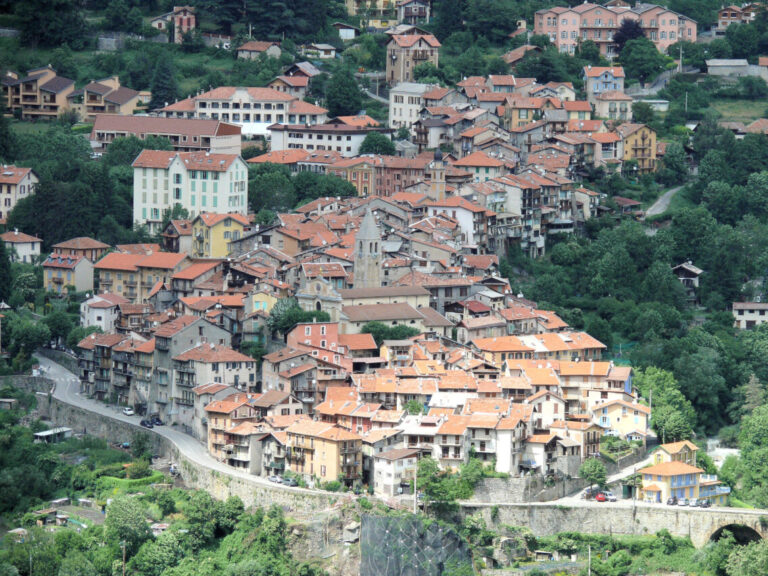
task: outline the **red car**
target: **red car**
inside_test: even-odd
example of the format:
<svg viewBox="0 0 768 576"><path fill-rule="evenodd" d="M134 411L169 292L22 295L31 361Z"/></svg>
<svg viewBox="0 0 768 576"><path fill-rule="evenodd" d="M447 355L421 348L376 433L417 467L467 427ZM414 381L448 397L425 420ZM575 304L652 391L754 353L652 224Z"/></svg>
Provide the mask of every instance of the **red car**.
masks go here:
<svg viewBox="0 0 768 576"><path fill-rule="evenodd" d="M607 499L604 493L600 492L595 496L595 501L600 502L606 502Z"/></svg>

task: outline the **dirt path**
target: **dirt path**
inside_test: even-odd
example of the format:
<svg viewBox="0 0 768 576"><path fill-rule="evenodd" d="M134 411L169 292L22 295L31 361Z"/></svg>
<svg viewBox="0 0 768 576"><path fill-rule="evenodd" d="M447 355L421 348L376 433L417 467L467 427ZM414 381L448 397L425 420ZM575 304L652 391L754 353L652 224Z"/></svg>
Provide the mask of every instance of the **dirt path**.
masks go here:
<svg viewBox="0 0 768 576"><path fill-rule="evenodd" d="M668 208L671 201L674 196L683 186L678 186L669 190L656 200L652 206L646 211L646 217L649 216L659 215L665 212Z"/></svg>

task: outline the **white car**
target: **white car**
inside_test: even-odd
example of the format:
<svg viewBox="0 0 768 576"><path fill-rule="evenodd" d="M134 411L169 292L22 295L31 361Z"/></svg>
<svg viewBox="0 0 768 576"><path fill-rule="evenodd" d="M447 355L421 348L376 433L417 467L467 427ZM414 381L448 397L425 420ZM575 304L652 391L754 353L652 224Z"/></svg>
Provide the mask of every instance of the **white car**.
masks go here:
<svg viewBox="0 0 768 576"><path fill-rule="evenodd" d="M611 502L616 502L617 500L616 496L610 491L603 491L603 493L606 499L606 501Z"/></svg>
<svg viewBox="0 0 768 576"><path fill-rule="evenodd" d="M125 407L124 409L123 407L123 414L127 416L133 416L135 413L133 409L129 407Z"/></svg>

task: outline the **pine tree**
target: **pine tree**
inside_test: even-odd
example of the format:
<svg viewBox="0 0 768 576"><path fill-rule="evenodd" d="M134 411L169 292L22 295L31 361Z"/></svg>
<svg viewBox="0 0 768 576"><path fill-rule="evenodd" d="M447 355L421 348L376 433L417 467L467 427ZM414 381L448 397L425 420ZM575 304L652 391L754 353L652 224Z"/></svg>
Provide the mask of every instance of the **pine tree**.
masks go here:
<svg viewBox="0 0 768 576"><path fill-rule="evenodd" d="M17 142L15 134L12 129L9 120L5 116L5 103L0 99L0 162L9 163L15 159Z"/></svg>
<svg viewBox="0 0 768 576"><path fill-rule="evenodd" d="M153 76L151 86L152 97L149 106L150 109L154 109L161 108L173 102L178 98L179 92L179 88L175 76L175 72L171 61L166 55L158 59Z"/></svg>
<svg viewBox="0 0 768 576"><path fill-rule="evenodd" d="M7 302L11 294L12 279L11 272L11 267L7 249L4 242L0 241L0 300Z"/></svg>
<svg viewBox="0 0 768 576"><path fill-rule="evenodd" d="M436 12L437 20L436 34L440 40L443 40L455 32L463 29L462 3L461 0L441 0Z"/></svg>

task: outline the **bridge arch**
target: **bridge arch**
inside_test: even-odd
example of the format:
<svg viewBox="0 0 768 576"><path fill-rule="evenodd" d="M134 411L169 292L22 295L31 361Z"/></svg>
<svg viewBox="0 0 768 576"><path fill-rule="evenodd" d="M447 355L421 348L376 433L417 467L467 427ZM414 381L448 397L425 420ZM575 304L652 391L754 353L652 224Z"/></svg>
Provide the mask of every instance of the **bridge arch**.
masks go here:
<svg viewBox="0 0 768 576"><path fill-rule="evenodd" d="M725 531L727 531L731 533L739 544L746 544L761 540L762 536L760 530L744 524L732 523L721 526L710 534L709 541L714 542L722 538Z"/></svg>

